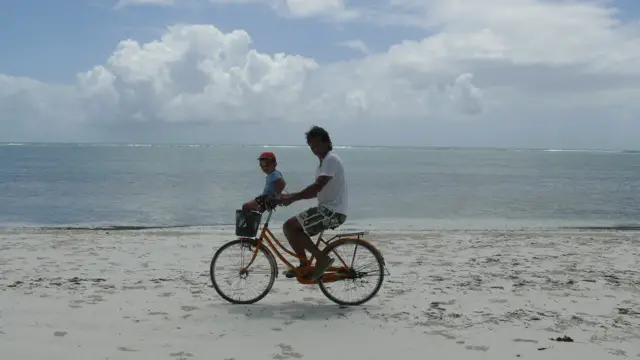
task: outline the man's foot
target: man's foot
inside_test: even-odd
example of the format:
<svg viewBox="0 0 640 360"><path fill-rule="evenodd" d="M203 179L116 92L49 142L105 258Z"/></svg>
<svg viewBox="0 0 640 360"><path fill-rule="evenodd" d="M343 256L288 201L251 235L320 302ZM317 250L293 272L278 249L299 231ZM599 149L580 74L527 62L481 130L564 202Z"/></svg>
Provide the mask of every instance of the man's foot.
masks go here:
<svg viewBox="0 0 640 360"><path fill-rule="evenodd" d="M286 278L294 278L296 277L296 273L294 270L294 269L288 269L282 274L284 274ZM306 265L300 265L296 268L295 269L298 270L305 266Z"/></svg>
<svg viewBox="0 0 640 360"><path fill-rule="evenodd" d="M312 280L318 280L324 273L333 263L334 259L327 257L326 260L322 261L317 261L313 272L309 275Z"/></svg>

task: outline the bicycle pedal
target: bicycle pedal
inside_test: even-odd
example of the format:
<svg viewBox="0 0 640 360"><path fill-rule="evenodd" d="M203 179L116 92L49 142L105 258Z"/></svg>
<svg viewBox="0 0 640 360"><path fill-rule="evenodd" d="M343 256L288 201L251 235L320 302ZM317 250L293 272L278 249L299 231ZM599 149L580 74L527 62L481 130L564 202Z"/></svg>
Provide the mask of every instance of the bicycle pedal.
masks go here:
<svg viewBox="0 0 640 360"><path fill-rule="evenodd" d="M288 270L284 270L282 274L287 278L295 278L296 276L296 274L295 273Z"/></svg>

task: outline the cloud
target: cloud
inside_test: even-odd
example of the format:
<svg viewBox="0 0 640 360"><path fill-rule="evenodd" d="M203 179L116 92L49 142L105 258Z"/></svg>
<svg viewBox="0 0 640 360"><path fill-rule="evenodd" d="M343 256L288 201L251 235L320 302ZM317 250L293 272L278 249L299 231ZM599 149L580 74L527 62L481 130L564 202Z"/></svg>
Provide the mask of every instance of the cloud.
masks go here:
<svg viewBox="0 0 640 360"><path fill-rule="evenodd" d="M342 0L286 0L285 3L291 14L298 17L305 17L329 13L338 13L344 11L344 4Z"/></svg>
<svg viewBox="0 0 640 360"><path fill-rule="evenodd" d="M115 6L116 9L120 9L129 6L153 5L158 6L168 6L176 4L176 0L118 0Z"/></svg>
<svg viewBox="0 0 640 360"><path fill-rule="evenodd" d="M161 39L144 44L131 40L121 41L106 63L78 75L77 82L55 97L65 94L69 114L77 114L73 118L87 122L137 121L150 122L214 122L257 121L261 119L276 119L282 121L292 121L334 118L346 118L356 109L365 117L394 118L400 116L420 117L430 111L423 100L434 96L446 101L449 92L432 88L424 74L416 74L425 79L425 83L412 83L386 70L378 68L378 60L373 59L360 63L337 63L321 67L315 60L297 55L261 53L252 48L249 34L241 30L224 33L212 25L180 25L170 27ZM27 79L4 78L9 82L19 84L21 90L2 97L4 106L20 104L27 111L51 99L52 87ZM459 82L454 76L447 80L457 89L471 84ZM45 112L31 113L31 117L45 116ZM407 98L395 98L398 93L405 93ZM465 101L465 97L456 96L455 102ZM369 86L369 82L378 82L378 86Z"/></svg>
<svg viewBox="0 0 640 360"><path fill-rule="evenodd" d="M432 34L419 41L404 41L378 53L371 53L363 42L347 41L343 45L369 53L362 59L324 63L302 55L278 53L266 54L254 49L250 35L241 29L226 33L211 25L177 25L169 27L159 40L143 43L123 39L105 62L79 74L75 82L65 86L45 84L32 79L0 76L0 129L18 134L66 129L138 124L167 124L326 123L399 124L405 121L423 124L472 120L498 132L512 124L528 121L525 133L542 133L545 122L538 119L561 116L567 132L578 127L583 119L590 118L591 128L613 126L606 137L609 143L640 129L638 122L640 90L640 32L637 24L616 20L616 10L598 3L555 2L527 0L489 0L477 3L455 0L395 0L388 6L395 11L375 20L382 22L403 18L430 30ZM284 5L296 16L312 16L351 10L341 1L289 1L264 4ZM594 113L606 120L593 119Z"/></svg>
<svg viewBox="0 0 640 360"><path fill-rule="evenodd" d="M109 113L107 109L118 109L105 121L132 119L132 121L192 122L252 121L265 117L286 117L286 111L300 101L306 78L318 65L313 59L282 54L267 55L250 48L250 37L245 31L234 31L226 34L212 26L200 25L172 26L161 40L141 45L134 41L122 41L105 66L99 66L79 76L78 89L90 95L84 100L97 104L99 110L90 117L99 120Z"/></svg>
<svg viewBox="0 0 640 360"><path fill-rule="evenodd" d="M365 54L371 54L371 52L365 42L364 41L355 39L357 40L352 40L341 42L336 45L340 46L345 47L361 52Z"/></svg>
<svg viewBox="0 0 640 360"><path fill-rule="evenodd" d="M208 0L210 3L219 5L230 4L242 5L251 4L258 4L269 7L281 16L292 18L321 18L341 22L354 20L360 17L359 9L346 6L344 0Z"/></svg>

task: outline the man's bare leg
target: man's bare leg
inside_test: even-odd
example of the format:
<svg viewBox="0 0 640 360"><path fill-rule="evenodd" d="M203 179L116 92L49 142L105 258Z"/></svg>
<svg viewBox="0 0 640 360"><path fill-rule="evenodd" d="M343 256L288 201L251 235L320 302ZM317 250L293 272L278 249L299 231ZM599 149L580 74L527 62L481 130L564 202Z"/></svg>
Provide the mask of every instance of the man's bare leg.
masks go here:
<svg viewBox="0 0 640 360"><path fill-rule="evenodd" d="M299 223L294 216L286 221L283 225L283 230L284 234L292 248L301 260L300 262L301 266L304 265L302 260L306 260L306 255L304 243L299 240L300 234L307 236L303 231Z"/></svg>
<svg viewBox="0 0 640 360"><path fill-rule="evenodd" d="M292 248L298 256L305 260L306 260L306 255L305 250L307 250L315 257L317 262L325 263L328 259L328 256L322 253L312 240L304 231L296 218L292 217L285 222L283 226L283 230L284 234ZM301 266L303 265L301 260Z"/></svg>

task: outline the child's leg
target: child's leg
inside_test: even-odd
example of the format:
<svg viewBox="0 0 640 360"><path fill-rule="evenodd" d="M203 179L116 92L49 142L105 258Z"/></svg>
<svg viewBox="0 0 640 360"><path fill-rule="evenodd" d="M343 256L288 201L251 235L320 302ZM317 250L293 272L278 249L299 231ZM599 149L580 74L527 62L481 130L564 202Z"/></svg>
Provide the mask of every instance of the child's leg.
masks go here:
<svg viewBox="0 0 640 360"><path fill-rule="evenodd" d="M245 211L255 211L260 212L260 208L258 204L255 199L253 199L248 201L243 204L242 209Z"/></svg>

